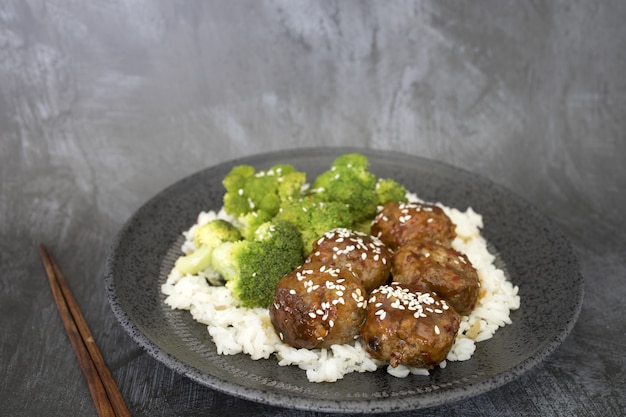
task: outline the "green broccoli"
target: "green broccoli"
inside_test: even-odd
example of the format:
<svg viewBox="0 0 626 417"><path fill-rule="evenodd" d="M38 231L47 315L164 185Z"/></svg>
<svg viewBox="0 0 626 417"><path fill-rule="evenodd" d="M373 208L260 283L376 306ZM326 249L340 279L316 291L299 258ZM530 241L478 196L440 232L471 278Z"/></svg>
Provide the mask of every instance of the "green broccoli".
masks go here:
<svg viewBox="0 0 626 417"><path fill-rule="evenodd" d="M242 237L238 229L230 223L224 220L217 219L195 227L193 234L193 242L197 249L193 253L179 258L175 264L175 268L184 274L195 274L209 267L212 253L215 248L226 242L239 241Z"/></svg>
<svg viewBox="0 0 626 417"><path fill-rule="evenodd" d="M255 168L249 165L237 165L223 178L222 183L226 190L223 199L224 210L228 213L237 216L246 214L251 211L249 202L243 195L244 187L249 180L254 177L255 172Z"/></svg>
<svg viewBox="0 0 626 417"><path fill-rule="evenodd" d="M247 213L236 218L235 223L240 232L244 239L254 239L255 233L260 226L265 223L272 219L272 216L264 211L260 210Z"/></svg>
<svg viewBox="0 0 626 417"><path fill-rule="evenodd" d="M223 184L226 189L223 202L225 211L236 219L232 223L222 220L215 220L195 229L193 236L196 251L179 259L175 266L180 272L194 274L210 267L222 276L237 299L246 307L268 307L273 298L276 285L282 277L301 264L317 239L331 229L342 227L369 232L369 226L378 206L388 201L406 201L404 187L390 179L377 179L375 175L368 171L369 160L363 155L355 153L340 155L328 170L315 179L312 189L307 190L306 174L298 171L291 165L284 164L276 165L265 171L256 171L254 167L247 165L236 166L223 178Z"/></svg>
<svg viewBox="0 0 626 417"><path fill-rule="evenodd" d="M376 184L375 191L377 195L378 199L378 205L383 205L386 203L391 201L396 202L407 202L406 192L406 188L394 180L389 178L379 178Z"/></svg>
<svg viewBox="0 0 626 417"><path fill-rule="evenodd" d="M333 228L344 227L349 228L353 222L353 218L350 210L346 204L340 202L332 201L328 202L320 201L314 198L308 197L283 205L276 219L287 221L294 225L301 232L304 253L308 254L312 248L314 242L325 233Z"/></svg>
<svg viewBox="0 0 626 417"><path fill-rule="evenodd" d="M225 212L235 216L241 216L256 211L262 211L273 217L278 213L281 203L299 197L301 188L306 183L306 174L295 170L294 166L287 164L278 164L267 170L256 172L254 167L247 165L239 165L234 167L225 177L222 182L226 190L223 200Z"/></svg>
<svg viewBox="0 0 626 417"><path fill-rule="evenodd" d="M363 155L355 153L349 153L339 157L334 161L329 170L322 173L315 179L312 190L315 194L315 198L321 201L329 201L340 202L348 205L355 223L359 223L374 217L378 204L378 196L376 192L377 177L368 170L368 159Z"/></svg>
<svg viewBox="0 0 626 417"><path fill-rule="evenodd" d="M301 236L297 229L290 223L283 221L271 221L265 223L258 228L253 239L249 239L232 242L225 242L214 250L211 257L211 267L225 279L226 283L243 307L269 307L274 296L276 285L281 278L301 264L304 260Z"/></svg>

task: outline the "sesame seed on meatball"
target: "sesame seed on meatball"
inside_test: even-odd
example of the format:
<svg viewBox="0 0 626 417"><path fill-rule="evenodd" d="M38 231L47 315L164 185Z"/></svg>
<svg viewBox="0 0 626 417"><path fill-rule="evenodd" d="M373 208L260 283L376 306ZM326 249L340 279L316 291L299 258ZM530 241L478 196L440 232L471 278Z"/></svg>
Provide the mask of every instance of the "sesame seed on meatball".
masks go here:
<svg viewBox="0 0 626 417"><path fill-rule="evenodd" d="M278 284L273 301L270 306L270 320L282 341L294 347L310 349L331 347L331 345L348 343L359 337L359 330L364 321L367 302L365 289L352 271L318 262L310 262L285 275Z"/></svg>
<svg viewBox="0 0 626 417"><path fill-rule="evenodd" d="M368 234L343 228L337 228L326 233L314 243L313 248L305 262L320 262L345 268L354 272L368 292L387 282L389 278L391 269L391 250L379 239Z"/></svg>
<svg viewBox="0 0 626 417"><path fill-rule="evenodd" d="M401 364L413 367L431 369L443 361L454 343L460 321L459 315L443 300L433 293L416 291L409 286L393 283L380 287L372 292L368 301L367 316L360 333L366 349L372 357L396 367Z"/></svg>
<svg viewBox="0 0 626 417"><path fill-rule="evenodd" d="M448 302L460 315L467 315L472 311L479 297L480 285L478 274L465 254L461 253L450 247L427 241L420 242L412 241L398 248L393 257L392 268L393 280L400 283L412 285L426 291L433 291Z"/></svg>
<svg viewBox="0 0 626 417"><path fill-rule="evenodd" d="M430 240L448 246L456 236L456 226L439 206L420 203L406 203L388 202L380 209L372 223L371 234L379 238L393 250L412 240Z"/></svg>

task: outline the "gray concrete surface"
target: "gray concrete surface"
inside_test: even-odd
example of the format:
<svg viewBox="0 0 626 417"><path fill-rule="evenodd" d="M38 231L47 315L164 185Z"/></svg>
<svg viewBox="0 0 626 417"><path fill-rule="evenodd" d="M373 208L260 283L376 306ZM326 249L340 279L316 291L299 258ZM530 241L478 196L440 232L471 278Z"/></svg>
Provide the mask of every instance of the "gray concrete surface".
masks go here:
<svg viewBox="0 0 626 417"><path fill-rule="evenodd" d="M95 415L95 409L63 329L44 276L36 245L44 241L57 257L134 416L264 415L316 415L251 403L210 390L170 371L145 353L127 336L109 309L101 277L111 241L126 219L146 200L165 187L198 170L226 160L265 151L310 146L346 145L393 150L439 160L471 171L511 189L551 217L571 241L579 257L586 282L586 298L579 321L568 339L544 364L500 389L457 403L425 410L414 415L507 416L523 415L620 416L626 412L624 300L626 296L626 134L626 2L615 0L600 2L570 1L487 2L417 1L372 2L212 1L207 2L127 0L77 2L69 0L0 0L0 256L0 411L7 416Z"/></svg>

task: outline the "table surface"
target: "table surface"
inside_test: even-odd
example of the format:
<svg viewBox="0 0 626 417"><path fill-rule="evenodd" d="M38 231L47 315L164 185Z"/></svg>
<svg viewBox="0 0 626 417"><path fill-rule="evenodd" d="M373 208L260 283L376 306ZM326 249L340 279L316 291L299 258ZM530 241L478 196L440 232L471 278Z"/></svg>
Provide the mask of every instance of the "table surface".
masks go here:
<svg viewBox="0 0 626 417"><path fill-rule="evenodd" d="M266 151L315 146L351 146L400 152L438 160L470 171L510 189L546 214L570 241L578 257L585 282L585 298L579 320L566 340L547 360L519 378L493 391L448 405L421 410L414 415L526 415L617 416L626 414L626 321L622 310L626 296L626 135L626 3L619 0L594 3L582 1L486 2L458 5L447 2L292 2L288 1L236 2L130 1L8 0L0 2L0 287L0 410L10 416L96 416L88 389L60 321L38 256L37 243L44 242L56 257L134 416L189 416L212 415L310 416L318 413L277 408L246 401L206 388L168 369L142 350L125 332L109 308L103 280L104 266L114 237L131 214L158 191L192 173L224 161Z"/></svg>

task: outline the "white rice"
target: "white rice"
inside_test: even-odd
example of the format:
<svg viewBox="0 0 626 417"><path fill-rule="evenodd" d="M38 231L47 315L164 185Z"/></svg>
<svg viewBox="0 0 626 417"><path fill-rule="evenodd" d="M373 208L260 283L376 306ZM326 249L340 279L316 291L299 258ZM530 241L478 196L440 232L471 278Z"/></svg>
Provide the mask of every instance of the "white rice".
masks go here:
<svg viewBox="0 0 626 417"><path fill-rule="evenodd" d="M195 320L206 325L219 354L232 355L243 353L255 360L276 357L280 366L295 365L306 371L307 379L312 382L333 382L352 372L373 372L384 364L370 357L359 340L347 345L334 345L327 349L297 349L282 343L272 327L268 309L239 307L230 290L223 286L210 285L207 281L217 284L219 280L218 273L209 269L195 275L183 275L173 268L161 290L167 297L165 301L171 308L189 310ZM499 328L511 323L510 312L520 307L518 288L510 283L503 272L494 265L495 256L489 253L485 239L480 234L483 218L470 208L464 212L438 204L456 225L457 236L452 244L453 248L467 255L478 273L481 284L481 296L477 305L470 315L463 317L455 343L447 357L447 361L465 361L471 358L475 350L475 343L490 339ZM411 375L429 375L428 370L401 365L395 368L387 366L388 374L402 378ZM199 213L198 225L217 218L234 221L222 210ZM186 239L181 249L185 254L195 250L192 240L194 225L191 229L183 233ZM422 201L413 194L408 194L409 201ZM445 361L438 365L442 368L446 366Z"/></svg>

